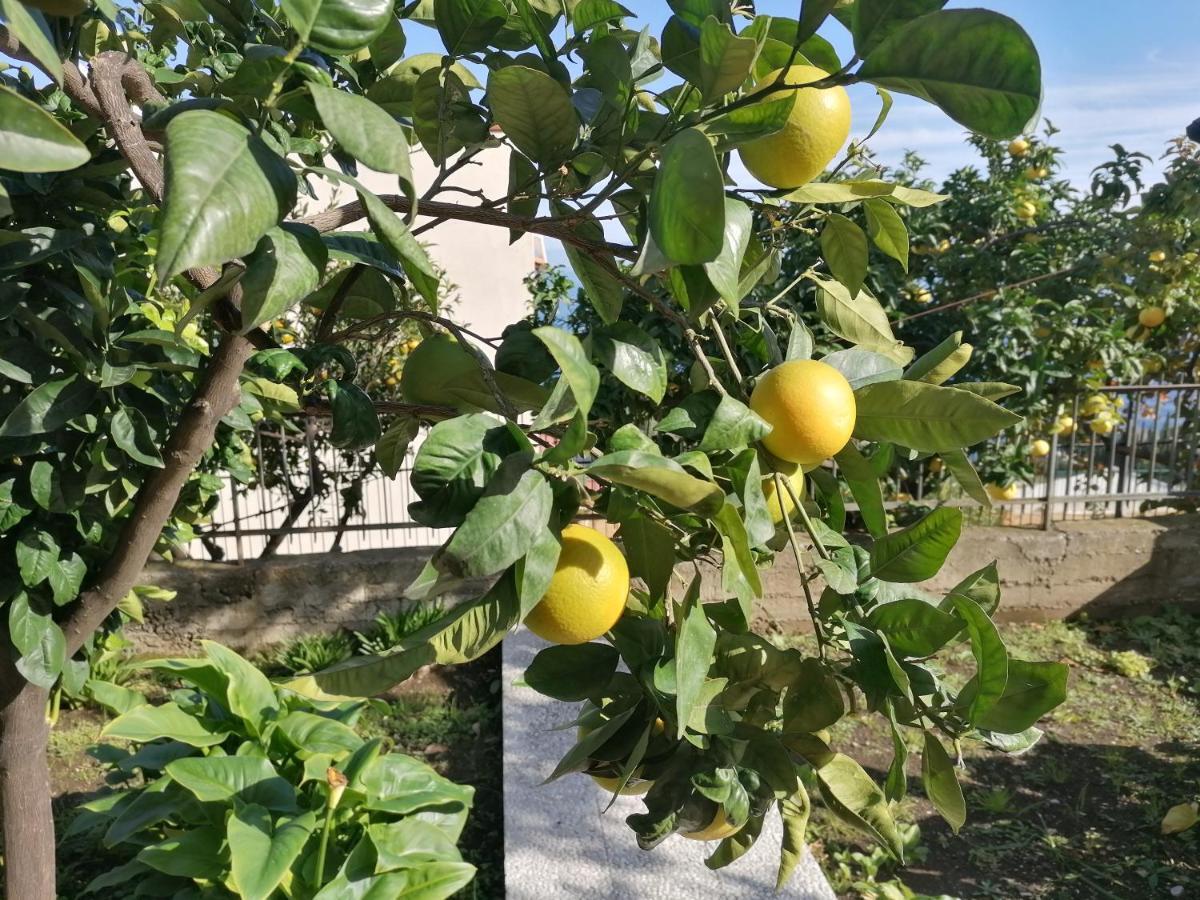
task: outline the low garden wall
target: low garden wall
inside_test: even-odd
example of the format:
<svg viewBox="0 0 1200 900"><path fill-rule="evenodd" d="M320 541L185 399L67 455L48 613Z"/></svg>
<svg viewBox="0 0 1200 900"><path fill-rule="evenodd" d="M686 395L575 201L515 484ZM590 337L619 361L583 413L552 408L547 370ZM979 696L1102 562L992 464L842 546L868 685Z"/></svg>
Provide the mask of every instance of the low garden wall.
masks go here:
<svg viewBox="0 0 1200 900"><path fill-rule="evenodd" d="M1116 519L1063 523L1048 531L995 527L968 527L939 576L924 587L935 594L995 559L1002 577L1002 602L996 618L1012 621L1038 621L1061 618L1083 612L1096 617L1137 614L1174 601L1200 606L1200 516L1171 516L1152 519ZM380 610L394 608L403 589L413 580L431 551L427 547L283 557L237 565L202 562L150 565L146 580L179 592L169 604L148 604L146 623L132 632L144 652L176 652L187 648L199 635L249 651L303 634L338 628L363 629ZM785 555L766 576L760 618L782 631L807 628L804 596L793 565ZM710 590L719 592L719 578L706 578Z"/></svg>

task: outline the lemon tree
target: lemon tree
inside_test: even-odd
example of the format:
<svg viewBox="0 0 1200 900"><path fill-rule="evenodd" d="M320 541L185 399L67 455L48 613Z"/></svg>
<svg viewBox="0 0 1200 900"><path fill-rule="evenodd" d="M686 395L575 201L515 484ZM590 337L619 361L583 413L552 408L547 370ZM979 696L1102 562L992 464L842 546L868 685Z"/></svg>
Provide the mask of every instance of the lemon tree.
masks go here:
<svg viewBox="0 0 1200 900"><path fill-rule="evenodd" d="M967 380L970 351L958 340L919 350L897 338L886 309L892 300L873 258L909 264L908 214L945 198L896 180L863 176L843 159L849 87L873 85L885 119L893 91L917 96L988 139L1012 140L1035 120L1042 89L1038 53L1018 23L991 11L922 4L804 0L795 18L759 15L717 0L676 0L650 30L618 3L532 0L237 0L231 3L1 3L0 51L21 65L0 72L0 296L4 390L0 395L0 512L7 632L0 664L0 773L8 896L44 900L55 895L44 710L55 685L87 683L85 644L129 599L152 549L191 503L198 470L246 464L232 434L258 416L302 409L331 417L334 444L394 462L426 425L412 477L414 520L452 531L405 594L416 602L453 589L474 593L387 656L362 658L280 686L316 699L377 694L427 664L474 660L525 620L553 639L525 676L586 728L551 777L598 775L614 793L645 783L643 811L628 817L632 840L648 850L677 834L711 843L710 866L730 864L754 844L766 814L784 817L779 879L784 884L802 854L811 796L900 855L892 807L908 789L910 741L922 746L921 788L956 829L966 820L953 746L971 739L1011 753L1037 742L1036 720L1064 697L1066 667L1011 657L989 619L1000 598L995 567L984 567L939 599L918 587L941 569L961 529L961 511L946 506L897 531L883 515L877 475L887 459L939 456L975 499L989 501L962 450L1019 421L999 403L1014 387ZM442 279L422 236L452 219L560 240L597 325L578 335L549 322L513 326L496 346L463 328L440 302ZM819 644L815 654L779 649L755 630L765 567L794 565ZM852 707L879 713L896 736L896 758L881 785L826 730ZM374 866L362 853L329 846L328 869L354 893L389 892L399 876ZM191 888L194 857L170 835L144 858L164 894ZM510 182L501 196L462 195L452 176L487 153L506 160ZM399 329L414 346L400 375L372 376L358 358ZM931 658L956 640L970 642L978 670L964 685L943 680ZM288 810L264 810L254 816L256 844L269 849L286 833L295 866ZM234 710L263 710L264 685L247 674L222 684ZM329 210L301 209L299 199L315 181L346 187L356 198ZM617 386L644 399L637 421L612 420L601 400ZM244 833L220 819L201 836L212 855ZM852 543L845 535L845 496L857 500L868 532ZM373 193L355 176L361 167L389 176L396 192ZM419 148L437 168L427 184L415 181L410 153ZM844 27L854 51L843 59L823 34ZM819 235L811 254L788 250L791 233ZM757 180L740 183L730 162L739 154Z"/></svg>

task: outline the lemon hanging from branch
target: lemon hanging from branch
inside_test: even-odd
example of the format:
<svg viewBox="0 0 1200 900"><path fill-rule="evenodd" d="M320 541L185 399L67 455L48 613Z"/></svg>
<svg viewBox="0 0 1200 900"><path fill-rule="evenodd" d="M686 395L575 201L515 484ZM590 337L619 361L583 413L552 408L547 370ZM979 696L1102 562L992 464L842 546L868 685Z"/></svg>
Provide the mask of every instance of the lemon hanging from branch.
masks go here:
<svg viewBox="0 0 1200 900"><path fill-rule="evenodd" d="M794 91L795 100L787 122L780 131L748 143L739 150L742 161L753 176L763 183L778 188L794 188L805 184L820 174L839 152L849 136L851 117L849 98L844 88L835 85L827 88L801 88ZM791 85L804 85L828 78L828 72L810 65L795 65L788 70L784 83ZM774 70L763 79L759 91L774 83L782 70Z"/></svg>
<svg viewBox="0 0 1200 900"><path fill-rule="evenodd" d="M781 459L803 465L816 465L840 451L850 439L856 421L856 403L851 385L839 371L826 363L812 360L792 360L773 368L763 376L753 390L750 402L751 409L772 426L772 431L762 441L770 452Z"/></svg>
<svg viewBox="0 0 1200 900"><path fill-rule="evenodd" d="M563 530L560 557L546 593L525 619L525 623L534 633L548 641L560 644L579 644L598 638L614 626L624 610L629 588L629 571L627 563L615 543L599 532L581 525L571 524Z"/></svg>

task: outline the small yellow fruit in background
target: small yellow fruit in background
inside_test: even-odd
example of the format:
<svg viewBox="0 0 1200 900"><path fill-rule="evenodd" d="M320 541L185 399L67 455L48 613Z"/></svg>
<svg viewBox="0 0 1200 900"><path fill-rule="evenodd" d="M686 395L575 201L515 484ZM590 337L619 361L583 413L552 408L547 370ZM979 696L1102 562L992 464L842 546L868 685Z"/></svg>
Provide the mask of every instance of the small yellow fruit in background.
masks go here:
<svg viewBox="0 0 1200 900"><path fill-rule="evenodd" d="M292 345L295 341L295 336L290 333L284 333L280 339L280 343L284 345Z"/></svg>
<svg viewBox="0 0 1200 900"><path fill-rule="evenodd" d="M804 185L820 174L839 152L849 136L851 121L851 109L848 95L841 85L822 89L804 88L794 91L795 100L787 122L780 131L745 144L739 150L740 157L751 174L762 183L777 188L795 188ZM784 83L802 85L827 78L830 73L810 65L795 65L788 70ZM759 85L760 89L775 82L781 70L775 70L763 77Z"/></svg>
<svg viewBox="0 0 1200 900"><path fill-rule="evenodd" d="M936 248L937 254L945 254L951 247L951 242L947 239L943 239L937 244Z"/></svg>
<svg viewBox="0 0 1200 900"><path fill-rule="evenodd" d="M1148 256L1149 261L1153 263L1161 263L1166 261L1167 257L1167 253L1161 249L1151 251Z"/></svg>
<svg viewBox="0 0 1200 900"><path fill-rule="evenodd" d="M936 457L929 461L929 471L934 474L936 474L942 471L944 465L943 461L940 457Z"/></svg>
<svg viewBox="0 0 1200 900"><path fill-rule="evenodd" d="M1104 367L1104 362L1099 359L1091 359L1086 364L1087 368L1092 371L1101 371Z"/></svg>
<svg viewBox="0 0 1200 900"><path fill-rule="evenodd" d="M1030 450L1030 456L1036 459L1046 457L1050 452L1051 446L1049 442L1044 439L1038 439L1032 442Z"/></svg>
<svg viewBox="0 0 1200 900"><path fill-rule="evenodd" d="M1159 326L1165 321L1166 313L1162 307L1156 306L1150 306L1139 311L1138 320L1141 325L1147 328L1154 328Z"/></svg>
<svg viewBox="0 0 1200 900"><path fill-rule="evenodd" d="M1161 359L1155 357L1146 360L1142 367L1147 374L1156 374L1162 371L1163 367L1163 363Z"/></svg>
<svg viewBox="0 0 1200 900"><path fill-rule="evenodd" d="M1094 394L1087 398L1082 407L1082 413L1086 416L1094 416L1102 413L1108 410L1110 406L1108 398L1101 394Z"/></svg>
<svg viewBox="0 0 1200 900"><path fill-rule="evenodd" d="M932 302L933 298L931 291L926 288L922 288L914 293L913 298L915 302L923 305Z"/></svg>
<svg viewBox="0 0 1200 900"><path fill-rule="evenodd" d="M1060 436L1069 436L1075 431L1076 425L1073 417L1064 415L1058 418L1055 424L1055 431Z"/></svg>
<svg viewBox="0 0 1200 900"><path fill-rule="evenodd" d="M1029 221L1035 218L1037 214L1037 208L1036 204L1029 200L1025 200L1019 202L1014 209L1016 216L1022 220Z"/></svg>
<svg viewBox="0 0 1200 900"><path fill-rule="evenodd" d="M1051 336L1052 330L1046 326L1038 326L1034 331L1035 337L1044 338Z"/></svg>
<svg viewBox="0 0 1200 900"><path fill-rule="evenodd" d="M394 386L398 384L398 379L394 376L388 376L385 380L385 384L390 387Z"/></svg>
<svg viewBox="0 0 1200 900"><path fill-rule="evenodd" d="M814 465L839 452L850 439L856 421L856 405L852 388L841 372L826 363L812 360L791 360L773 368L760 378L753 391L750 401L750 408L774 429L762 440L768 451L781 459L803 465Z"/></svg>
<svg viewBox="0 0 1200 900"><path fill-rule="evenodd" d="M741 826L736 826L729 822L722 807L718 807L715 816L708 826L698 831L687 833L681 833L683 837L693 840L704 841L722 840L735 834L740 830Z"/></svg>
<svg viewBox="0 0 1200 900"><path fill-rule="evenodd" d="M1098 416L1088 424L1092 432L1098 435L1108 435L1116 428L1116 420L1110 415L1105 414Z"/></svg>
<svg viewBox="0 0 1200 900"><path fill-rule="evenodd" d="M1019 486L1016 482L1012 482L1006 485L1001 485L994 483L990 483L985 486L986 493L994 500L1001 501L1012 500L1018 498L1020 491Z"/></svg>
<svg viewBox="0 0 1200 900"><path fill-rule="evenodd" d="M772 521L777 525L782 524L785 514L790 518L795 509L795 504L790 493L785 489L783 497L777 496L775 476L766 476L762 482L762 487ZM803 499L805 490L804 471L798 466L792 474L781 476L789 482L798 499Z"/></svg>
<svg viewBox="0 0 1200 900"><path fill-rule="evenodd" d="M1022 157L1027 154L1030 148L1030 143L1024 138L1016 138L1008 144L1008 152L1011 157L1016 158Z"/></svg>
<svg viewBox="0 0 1200 900"><path fill-rule="evenodd" d="M624 611L629 589L629 572L627 564L616 544L598 531L572 523L563 530L560 556L546 593L525 619L526 627L545 640L560 644L579 644L598 638L614 626Z"/></svg>

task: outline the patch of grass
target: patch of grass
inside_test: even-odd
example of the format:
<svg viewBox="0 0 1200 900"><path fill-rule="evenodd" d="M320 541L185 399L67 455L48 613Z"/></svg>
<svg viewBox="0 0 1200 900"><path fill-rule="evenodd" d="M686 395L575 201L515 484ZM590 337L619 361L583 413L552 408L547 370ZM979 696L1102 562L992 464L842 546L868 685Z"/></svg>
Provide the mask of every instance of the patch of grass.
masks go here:
<svg viewBox="0 0 1200 900"><path fill-rule="evenodd" d="M443 616L446 610L438 600L431 603L414 605L391 612L382 612L377 615L372 626L364 631L354 633L359 653L382 655L386 654L400 645L402 641Z"/></svg>
<svg viewBox="0 0 1200 900"><path fill-rule="evenodd" d="M355 648L353 640L347 632L339 630L331 633L306 635L284 644L256 662L271 676L311 674L347 660L353 655Z"/></svg>
<svg viewBox="0 0 1200 900"><path fill-rule="evenodd" d="M918 753L910 760L909 797L894 810L900 822L917 823L928 856L901 869L875 857L873 847L817 809L810 832L839 891L848 896L881 897L938 896L996 898L1108 898L1200 896L1200 827L1168 837L1160 834L1161 818L1173 804L1196 799L1200 786L1200 618L1172 610L1161 615L1118 622L1081 622L999 626L1012 656L1062 660L1072 667L1067 701L1042 723L1047 736L1028 753L1010 758L965 744L964 788L970 818L960 834L954 837L921 794ZM856 757L881 781L891 758L890 736L878 715L851 716L833 729L833 746ZM963 643L945 654L948 678L964 678L971 670L970 648Z"/></svg>

